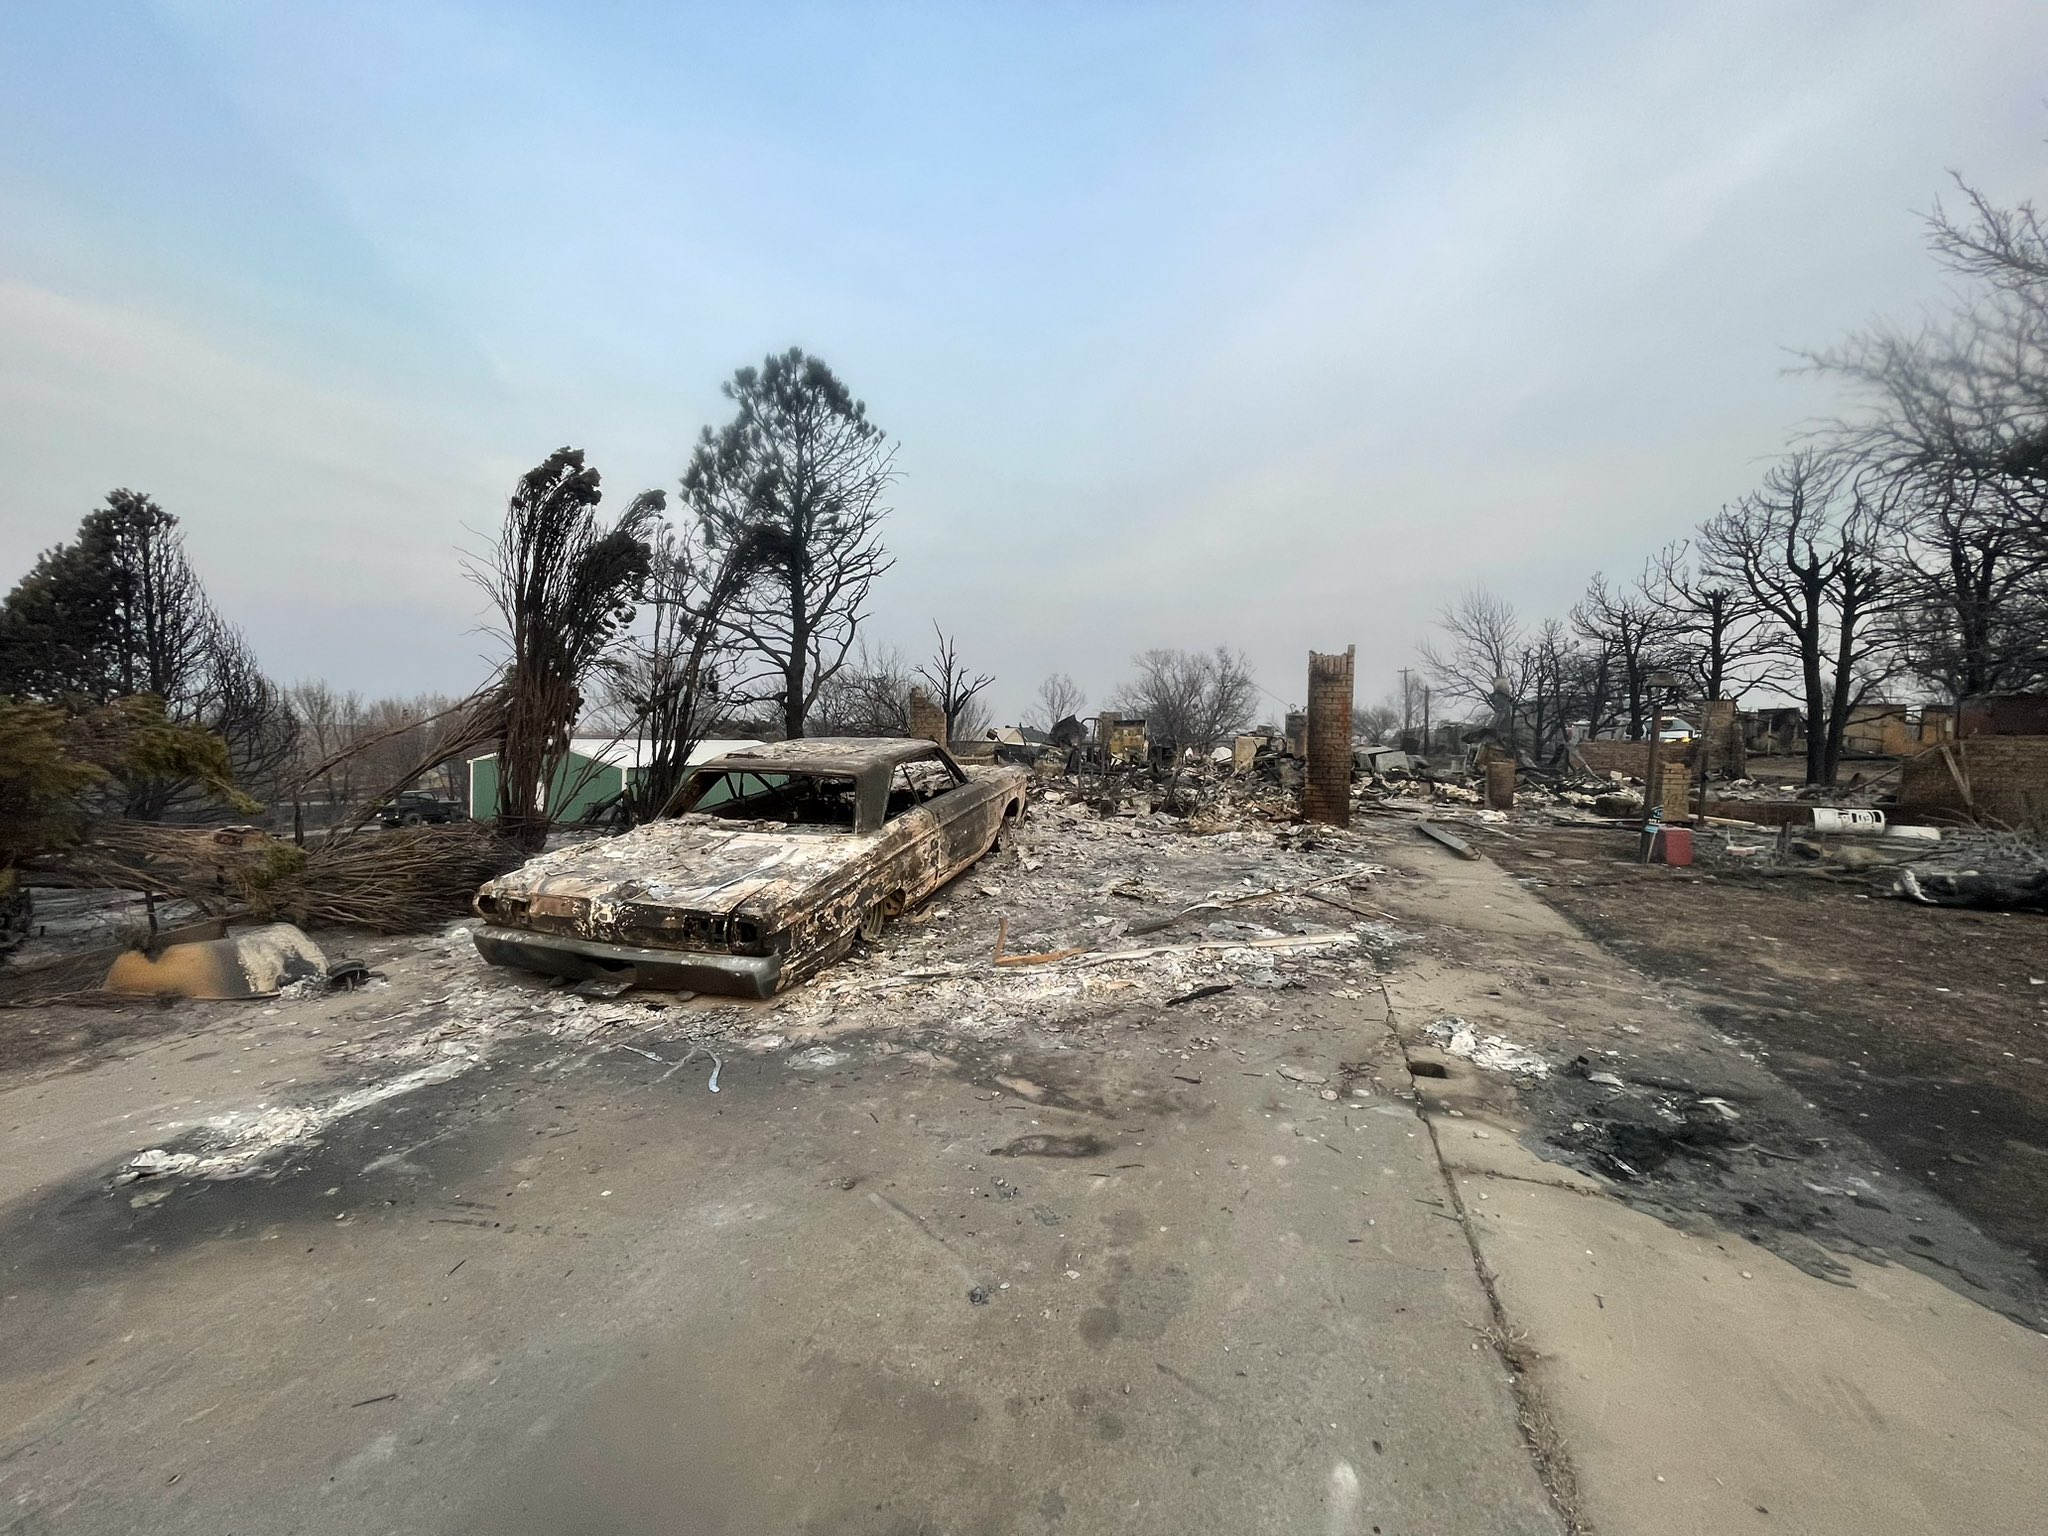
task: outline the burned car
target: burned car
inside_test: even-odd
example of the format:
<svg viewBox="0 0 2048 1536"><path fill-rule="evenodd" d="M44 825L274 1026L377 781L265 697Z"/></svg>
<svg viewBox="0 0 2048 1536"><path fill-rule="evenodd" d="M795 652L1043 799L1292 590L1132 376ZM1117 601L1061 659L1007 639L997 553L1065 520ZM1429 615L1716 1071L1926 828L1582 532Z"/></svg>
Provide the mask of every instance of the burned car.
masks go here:
<svg viewBox="0 0 2048 1536"><path fill-rule="evenodd" d="M482 887L475 899L477 947L486 960L567 977L609 979L655 987L765 997L843 956L858 938L878 938L886 921L910 909L991 850L1026 807L1026 774L1007 766L965 771L943 748L922 739L814 738L771 743L728 753L698 767L677 793L675 812L619 836L548 852Z"/></svg>

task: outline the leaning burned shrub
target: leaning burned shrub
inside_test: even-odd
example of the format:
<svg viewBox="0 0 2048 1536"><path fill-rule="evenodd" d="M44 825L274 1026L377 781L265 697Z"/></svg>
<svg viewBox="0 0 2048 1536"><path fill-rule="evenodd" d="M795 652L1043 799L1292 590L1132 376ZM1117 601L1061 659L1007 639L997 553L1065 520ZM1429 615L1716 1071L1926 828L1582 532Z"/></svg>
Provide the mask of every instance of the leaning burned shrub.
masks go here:
<svg viewBox="0 0 2048 1536"><path fill-rule="evenodd" d="M330 837L299 848L251 828L172 828L153 823L114 821L99 824L82 844L42 868L38 882L88 889L146 891L163 898L187 901L211 916L292 922L303 927L355 926L385 933L432 929L466 913L477 886L522 862L523 853L488 824L470 823L412 828L372 835Z"/></svg>
<svg viewBox="0 0 2048 1536"><path fill-rule="evenodd" d="M264 860L249 866L242 892L250 915L269 921L288 921L304 926L355 926L382 932L416 931L436 927L467 912L478 885L524 862L520 848L488 825L473 823L403 829L374 836L328 840L307 845L302 862ZM297 852L281 845L278 853Z"/></svg>

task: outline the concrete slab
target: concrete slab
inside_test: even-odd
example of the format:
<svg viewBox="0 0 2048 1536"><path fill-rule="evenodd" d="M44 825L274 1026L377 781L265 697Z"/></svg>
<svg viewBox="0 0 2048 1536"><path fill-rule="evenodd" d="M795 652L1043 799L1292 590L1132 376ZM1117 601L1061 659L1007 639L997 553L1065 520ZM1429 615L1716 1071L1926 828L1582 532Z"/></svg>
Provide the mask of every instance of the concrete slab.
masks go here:
<svg viewBox="0 0 2048 1536"><path fill-rule="evenodd" d="M1631 1208L1541 1185L1466 1175L1458 1183L1506 1314L1528 1334L1535 1384L1566 1437L1577 1473L1581 1511L1598 1531L1785 1532L1854 1536L1870 1533L2038 1532L2048 1491L2048 1341L1906 1269L1850 1262L1850 1285L1823 1282L1739 1237L1692 1237Z"/></svg>
<svg viewBox="0 0 2048 1536"><path fill-rule="evenodd" d="M1393 1025L1418 1059L1439 1061L1444 1075L1415 1080L1538 1416L1563 1446L1575 1488L1573 1514L1595 1531L1981 1532L2033 1532L2048 1506L2048 1340L1913 1270L1834 1258L1844 1283L1830 1283L1701 1218L1684 1227L1620 1203L1606 1182L1543 1158L1519 1141L1524 1083L1424 1049L1428 1022L1453 1011L1517 1041L1615 1041L1635 1073L1662 1069L1707 1092L1717 1071L1753 1087L1761 1073L1624 963L1602 951L1489 861L1469 863L1392 852L1427 882L1389 883L1385 901L1402 915L1440 925L1385 981Z"/></svg>

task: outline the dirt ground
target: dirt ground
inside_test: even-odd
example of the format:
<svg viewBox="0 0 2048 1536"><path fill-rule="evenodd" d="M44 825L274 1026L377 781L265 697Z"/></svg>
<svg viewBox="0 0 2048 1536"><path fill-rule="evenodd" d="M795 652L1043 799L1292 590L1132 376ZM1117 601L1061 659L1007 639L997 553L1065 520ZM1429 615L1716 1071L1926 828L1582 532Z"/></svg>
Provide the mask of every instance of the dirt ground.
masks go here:
<svg viewBox="0 0 2048 1536"><path fill-rule="evenodd" d="M1867 880L1724 869L1688 871L1633 864L1633 834L1613 829L1531 825L1471 826L1472 841L1593 938L1668 985L1816 1106L1893 1160L1899 1174L1947 1200L1989 1234L2048 1268L2048 918L1920 907L1883 896L1884 877Z"/></svg>

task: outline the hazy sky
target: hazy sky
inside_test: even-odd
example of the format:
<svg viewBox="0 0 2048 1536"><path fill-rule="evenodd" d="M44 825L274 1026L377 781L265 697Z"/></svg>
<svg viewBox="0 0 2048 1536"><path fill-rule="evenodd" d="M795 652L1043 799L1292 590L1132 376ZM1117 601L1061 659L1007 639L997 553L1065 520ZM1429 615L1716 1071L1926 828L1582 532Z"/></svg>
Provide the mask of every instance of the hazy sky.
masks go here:
<svg viewBox="0 0 2048 1536"><path fill-rule="evenodd" d="M1383 693L1446 597L1481 581L1533 614L1563 611L1596 568L1619 574L1738 492L1827 394L1786 363L1874 315L1910 315L1942 294L1917 222L1954 167L2008 199L2048 191L2048 3L1183 4L833 5L21 3L6 7L0 93L0 587L116 485L149 491L184 520L201 573L272 672L381 693L465 689L482 675L479 600L457 563L524 469L564 442L587 448L615 500L674 481L733 367L794 343L826 357L901 446L875 636L916 648L937 618L1000 683L997 712L1013 716L1047 670L1068 670L1098 700L1143 646L1241 645L1278 701L1301 696L1306 650L1359 645L1362 695Z"/></svg>

